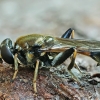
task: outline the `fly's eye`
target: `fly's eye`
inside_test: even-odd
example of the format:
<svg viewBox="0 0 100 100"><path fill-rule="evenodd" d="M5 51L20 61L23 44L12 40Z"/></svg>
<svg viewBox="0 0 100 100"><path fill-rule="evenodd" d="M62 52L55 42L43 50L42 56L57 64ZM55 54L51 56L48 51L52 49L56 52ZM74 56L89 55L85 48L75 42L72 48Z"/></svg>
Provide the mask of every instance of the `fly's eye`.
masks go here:
<svg viewBox="0 0 100 100"><path fill-rule="evenodd" d="M14 63L14 59L11 51L9 47L5 45L4 44L1 48L1 55L4 61L8 63L9 64L13 64Z"/></svg>
<svg viewBox="0 0 100 100"><path fill-rule="evenodd" d="M8 63L9 64L13 64L14 62L13 56L12 52L14 51L11 52L12 48L13 50L12 42L8 37L7 39L6 39L1 43L0 47L1 51L1 55L4 61Z"/></svg>

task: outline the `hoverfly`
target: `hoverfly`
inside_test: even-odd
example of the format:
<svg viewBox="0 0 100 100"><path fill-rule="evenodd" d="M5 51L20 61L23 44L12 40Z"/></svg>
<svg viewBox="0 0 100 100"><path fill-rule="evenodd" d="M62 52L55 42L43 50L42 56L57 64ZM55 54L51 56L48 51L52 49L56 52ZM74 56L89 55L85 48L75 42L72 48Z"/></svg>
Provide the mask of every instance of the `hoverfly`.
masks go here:
<svg viewBox="0 0 100 100"><path fill-rule="evenodd" d="M77 79L71 71L71 70L75 64L75 60L77 53L83 54L84 55L89 56L99 63L100 61L100 41L87 40L77 39L73 39L74 31L75 30L69 29L61 36L63 37L59 38L50 36L47 36L39 34L32 34L24 36L18 38L15 43L13 47L12 45L12 41L8 38L4 40L1 44L0 49L1 47L1 56L3 60L9 64L14 64L15 71L12 79L14 80L17 74L18 70L18 64L21 64L27 66L25 67L29 66L35 68L34 74L33 83L34 92L37 93L36 84L36 80L38 73L39 66L43 66L46 67L51 66L55 67L63 63L67 58L71 57L71 61L68 67L68 71L72 74L77 81ZM69 38L70 37L72 38Z"/></svg>

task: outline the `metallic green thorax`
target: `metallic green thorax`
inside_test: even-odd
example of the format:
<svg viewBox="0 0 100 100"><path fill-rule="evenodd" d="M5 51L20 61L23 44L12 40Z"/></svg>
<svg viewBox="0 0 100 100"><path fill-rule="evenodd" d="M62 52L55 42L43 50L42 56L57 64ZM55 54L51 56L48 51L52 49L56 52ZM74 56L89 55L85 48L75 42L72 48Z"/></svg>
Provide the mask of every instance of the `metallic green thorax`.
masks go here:
<svg viewBox="0 0 100 100"><path fill-rule="evenodd" d="M38 45L44 47L49 47L50 45L50 47L54 45L55 45L56 41L56 39L54 37L48 36L37 34L30 34L32 35L28 35L18 38L16 42L15 43L15 44L20 46L21 48L25 48L27 43L28 46L33 46Z"/></svg>

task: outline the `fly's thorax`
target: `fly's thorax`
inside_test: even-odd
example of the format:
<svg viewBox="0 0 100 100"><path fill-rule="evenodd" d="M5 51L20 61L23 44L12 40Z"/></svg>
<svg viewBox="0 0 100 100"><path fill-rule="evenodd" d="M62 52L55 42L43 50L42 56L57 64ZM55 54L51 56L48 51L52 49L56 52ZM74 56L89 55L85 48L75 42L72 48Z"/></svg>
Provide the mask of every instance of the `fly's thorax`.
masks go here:
<svg viewBox="0 0 100 100"><path fill-rule="evenodd" d="M50 36L42 36L38 38L37 39L34 43L34 45L37 45L42 47L40 48L52 47L54 44L54 38Z"/></svg>
<svg viewBox="0 0 100 100"><path fill-rule="evenodd" d="M24 49L25 48L31 47L37 45L42 47L40 48L47 48L45 47L49 48L53 46L53 45L59 43L55 40L57 39L51 36L47 36L38 34L30 34L32 35L27 35L19 38L16 40L16 44L17 44L22 48Z"/></svg>
<svg viewBox="0 0 100 100"><path fill-rule="evenodd" d="M54 44L55 39L54 38L50 36L46 36L44 40L45 44L45 46L50 47L52 47Z"/></svg>
<svg viewBox="0 0 100 100"><path fill-rule="evenodd" d="M36 45L40 46L44 45L44 38L43 37L39 37L39 39L38 37L36 41L34 41L34 45L32 46Z"/></svg>
<svg viewBox="0 0 100 100"><path fill-rule="evenodd" d="M29 46L40 45L44 44L44 36L37 34L30 34L32 35L28 35L18 38L16 41L16 45L17 43L20 47L24 48L26 45L27 44Z"/></svg>

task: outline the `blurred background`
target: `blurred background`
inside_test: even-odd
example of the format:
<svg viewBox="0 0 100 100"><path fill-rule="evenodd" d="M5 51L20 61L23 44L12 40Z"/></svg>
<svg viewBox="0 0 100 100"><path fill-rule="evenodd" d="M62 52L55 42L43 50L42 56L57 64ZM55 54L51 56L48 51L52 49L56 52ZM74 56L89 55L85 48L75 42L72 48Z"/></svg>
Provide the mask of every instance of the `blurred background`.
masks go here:
<svg viewBox="0 0 100 100"><path fill-rule="evenodd" d="M60 37L67 29L71 27L75 29L76 33L75 34L75 38L86 38L100 40L100 0L86 0L82 1L78 0L75 1L71 0L65 0L67 1L61 0L41 0L43 1L37 0L0 0L0 42L6 38L10 37L14 42L18 37L19 37L26 34L36 33L40 33L44 34L57 36Z"/></svg>

